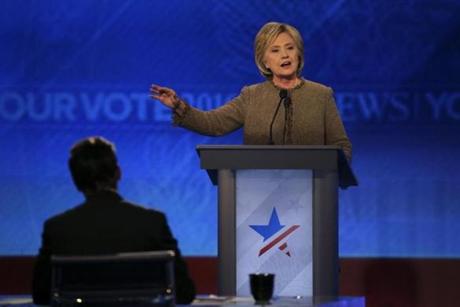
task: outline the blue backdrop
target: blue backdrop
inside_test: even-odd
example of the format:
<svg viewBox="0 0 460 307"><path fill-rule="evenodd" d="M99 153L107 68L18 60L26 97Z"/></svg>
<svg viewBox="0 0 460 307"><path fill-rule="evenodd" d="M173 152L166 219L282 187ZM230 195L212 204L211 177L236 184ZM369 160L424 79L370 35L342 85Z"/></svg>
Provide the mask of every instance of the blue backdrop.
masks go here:
<svg viewBox="0 0 460 307"><path fill-rule="evenodd" d="M147 96L151 82L173 87L190 103L204 109L217 107L236 95L243 86L262 81L253 60L253 38L264 22L275 20L292 24L301 31L306 45L304 77L334 87L339 109L354 147L353 167L360 182L360 187L341 192L340 221L340 256L411 257L460 257L460 73L460 2L453 0L361 1L357 0L297 1L172 0L164 1L92 0L62 1L4 0L0 7L0 255L35 254L39 246L42 224L45 219L81 202L83 198L74 188L67 170L68 149L78 139L91 135L102 135L116 143L123 174L120 190L126 198L166 212L173 230L185 255L216 255L216 192L204 171L200 170L195 148L197 144L241 144L241 132L219 138L204 137L171 126L169 111Z"/></svg>

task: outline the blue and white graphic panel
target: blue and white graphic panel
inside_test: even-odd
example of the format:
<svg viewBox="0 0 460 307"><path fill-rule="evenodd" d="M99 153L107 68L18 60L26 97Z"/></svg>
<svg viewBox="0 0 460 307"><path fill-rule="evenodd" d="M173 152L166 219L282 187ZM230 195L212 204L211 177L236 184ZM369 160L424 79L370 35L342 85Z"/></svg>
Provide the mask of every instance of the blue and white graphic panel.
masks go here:
<svg viewBox="0 0 460 307"><path fill-rule="evenodd" d="M312 220L312 170L239 170L236 174L236 216L237 240L236 245L237 295L245 296L250 295L249 279L247 275L257 272L275 274L275 284L274 295L285 296L299 295L306 296L312 295Z"/></svg>

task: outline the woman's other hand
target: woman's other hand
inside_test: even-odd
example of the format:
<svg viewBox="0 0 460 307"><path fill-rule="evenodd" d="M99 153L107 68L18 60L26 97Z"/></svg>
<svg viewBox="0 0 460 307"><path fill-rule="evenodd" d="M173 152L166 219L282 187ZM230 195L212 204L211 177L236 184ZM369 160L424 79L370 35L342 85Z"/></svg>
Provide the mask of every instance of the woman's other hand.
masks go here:
<svg viewBox="0 0 460 307"><path fill-rule="evenodd" d="M158 100L164 105L170 108L175 108L179 106L180 104L180 100L176 94L174 90L171 89L166 87L162 87L158 85L152 84L150 88L150 96L152 99L156 99Z"/></svg>

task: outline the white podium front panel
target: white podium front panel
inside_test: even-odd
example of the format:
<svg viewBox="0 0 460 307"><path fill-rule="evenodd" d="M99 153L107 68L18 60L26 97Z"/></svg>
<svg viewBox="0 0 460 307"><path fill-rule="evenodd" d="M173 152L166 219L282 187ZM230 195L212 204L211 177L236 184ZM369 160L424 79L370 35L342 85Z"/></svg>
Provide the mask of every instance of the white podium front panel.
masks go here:
<svg viewBox="0 0 460 307"><path fill-rule="evenodd" d="M313 296L313 287L312 218L312 170L237 170L236 176L236 296L250 296L249 273L275 273L275 286L274 295L283 296Z"/></svg>

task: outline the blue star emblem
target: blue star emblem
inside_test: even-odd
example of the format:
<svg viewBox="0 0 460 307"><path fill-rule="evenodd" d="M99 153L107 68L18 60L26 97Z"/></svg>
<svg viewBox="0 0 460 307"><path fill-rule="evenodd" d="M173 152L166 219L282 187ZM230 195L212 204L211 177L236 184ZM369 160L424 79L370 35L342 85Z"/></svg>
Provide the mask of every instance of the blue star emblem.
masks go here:
<svg viewBox="0 0 460 307"><path fill-rule="evenodd" d="M248 225L259 234L264 237L264 241L265 241L276 233L280 230L285 227L285 225L281 225L276 210L276 208L273 208L270 219L268 225Z"/></svg>

